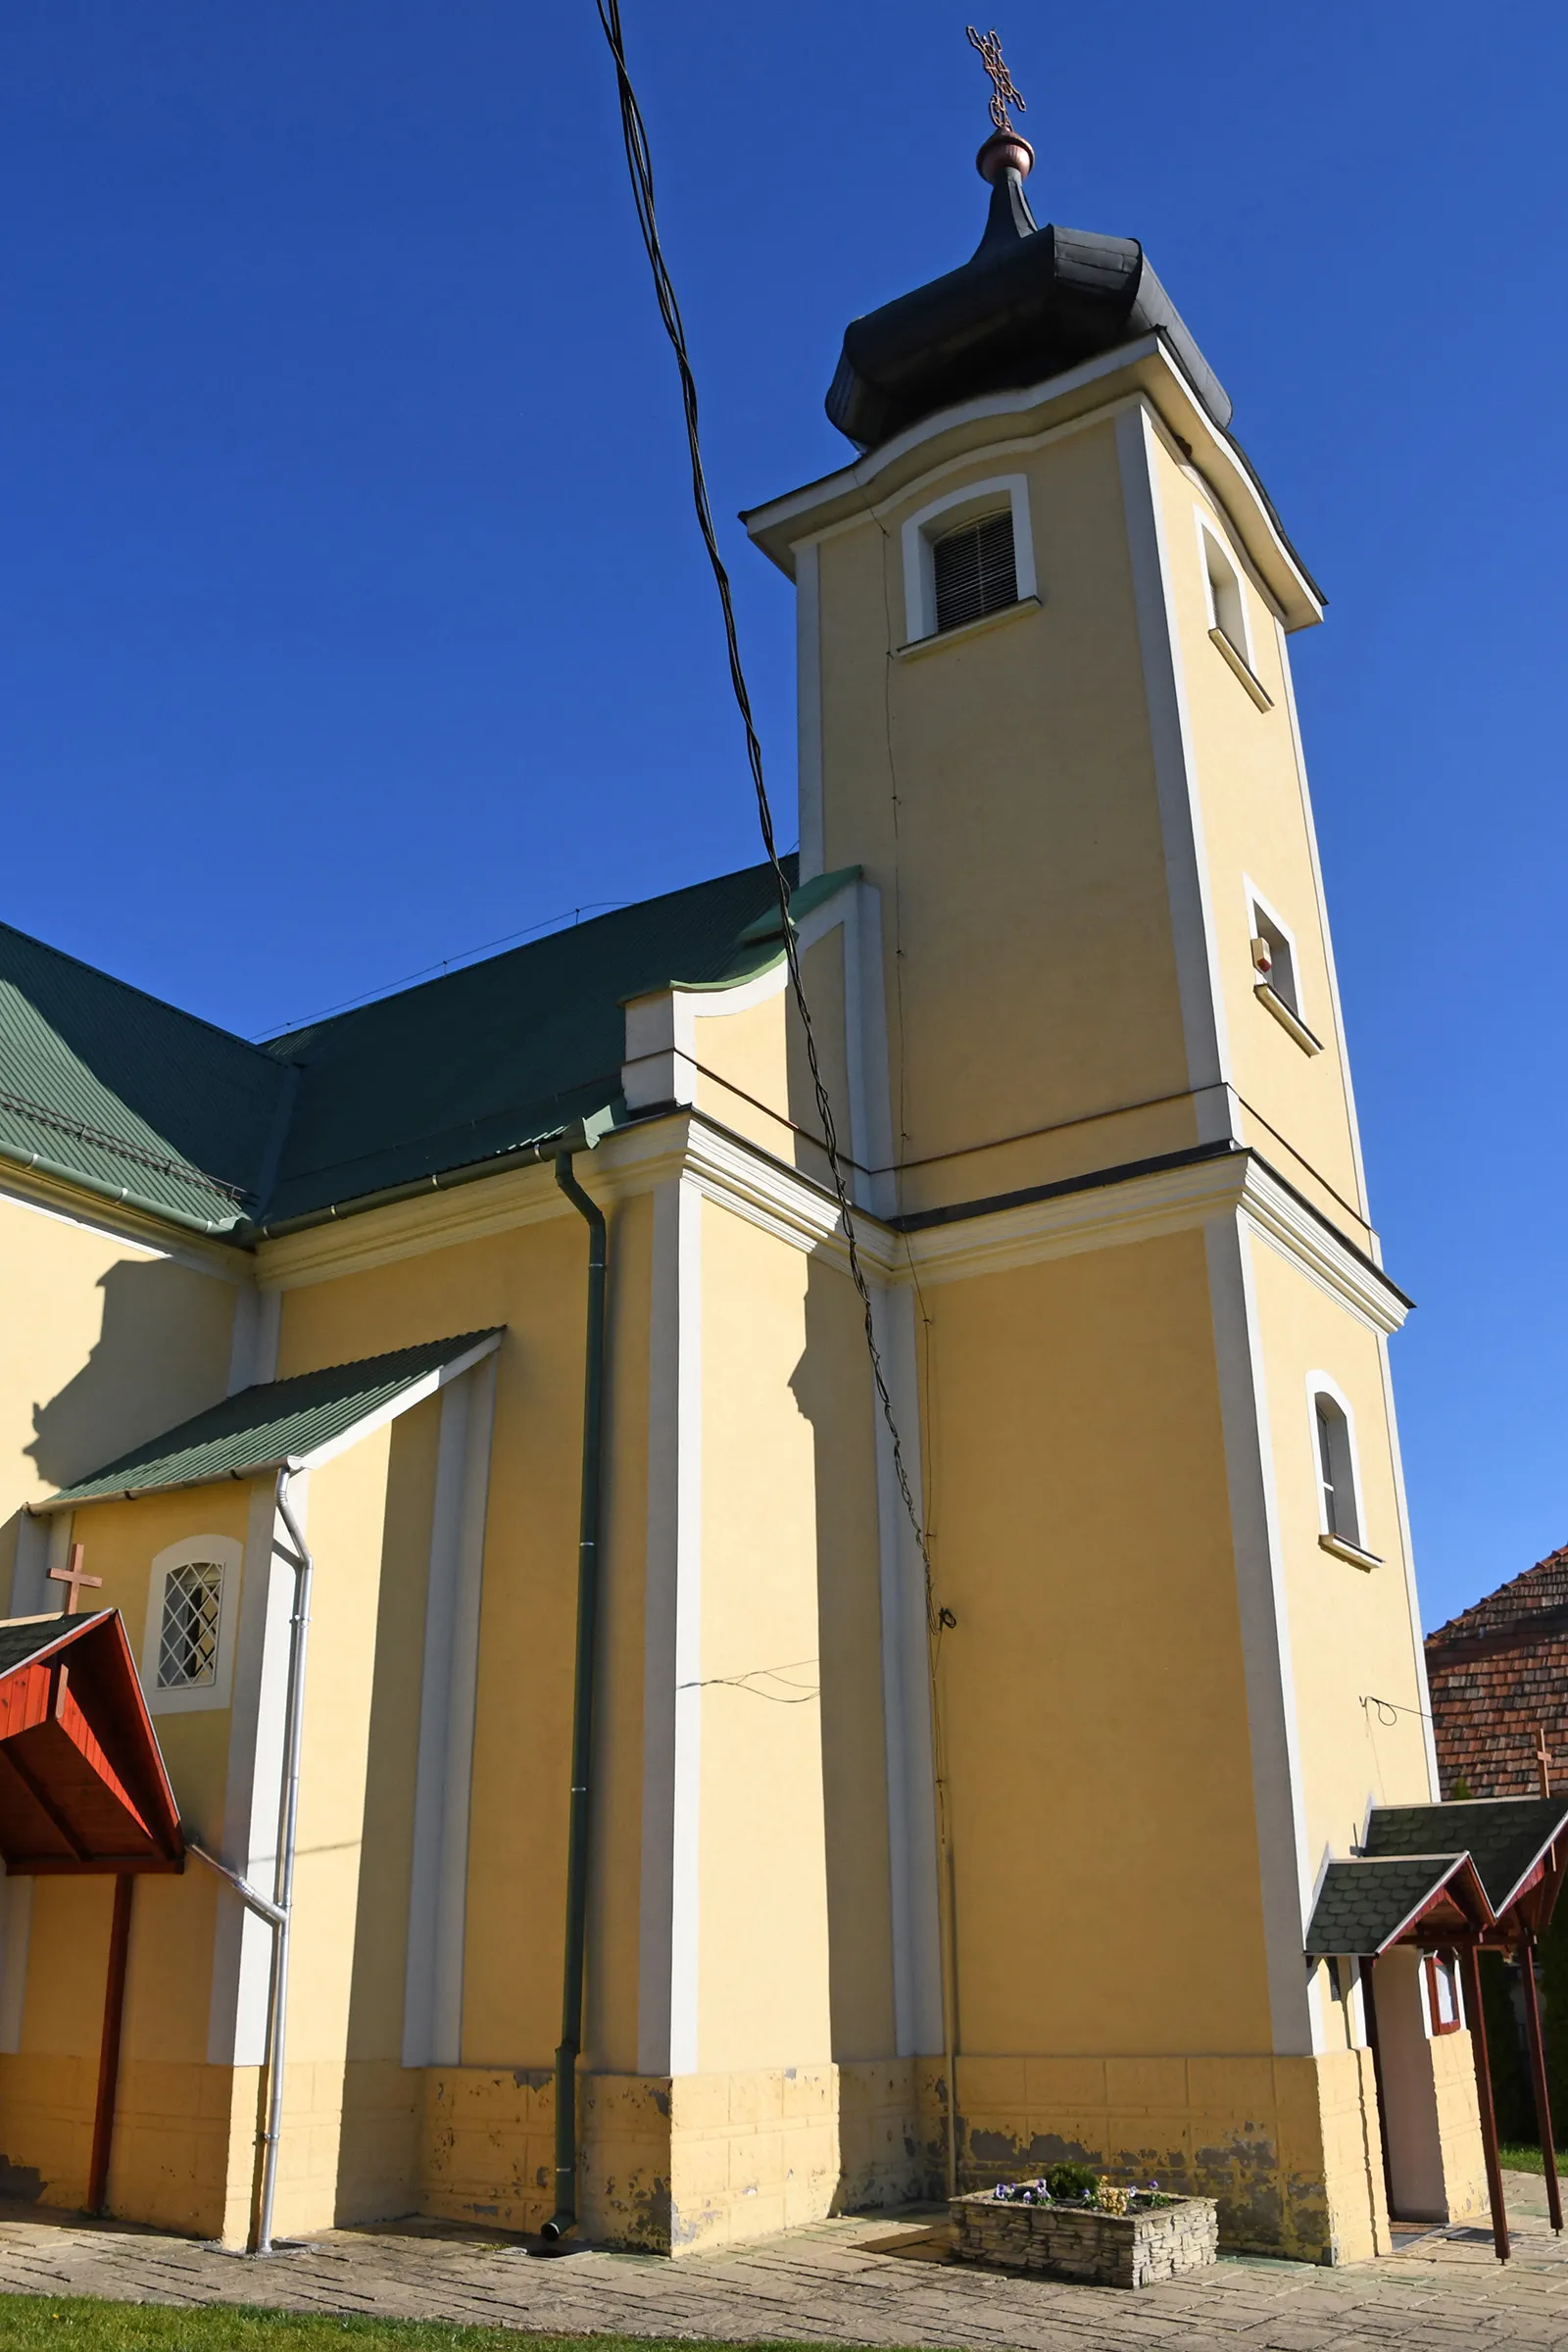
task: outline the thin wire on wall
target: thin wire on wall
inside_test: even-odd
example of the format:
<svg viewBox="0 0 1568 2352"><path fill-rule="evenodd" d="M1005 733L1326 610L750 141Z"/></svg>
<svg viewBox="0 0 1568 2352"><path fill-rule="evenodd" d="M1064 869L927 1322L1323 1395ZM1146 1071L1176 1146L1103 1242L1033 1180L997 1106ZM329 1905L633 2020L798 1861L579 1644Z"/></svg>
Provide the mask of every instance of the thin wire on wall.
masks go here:
<svg viewBox="0 0 1568 2352"><path fill-rule="evenodd" d="M813 1024L802 974L798 940L790 915L790 886L778 853L762 759L740 651L729 579L714 530L701 449L697 389L678 302L662 251L657 221L652 165L646 127L626 64L618 0L595 0L599 16L615 66L623 136L638 221L653 275L660 314L675 357L681 386L695 512L720 603L732 690L743 725L763 846L777 891L789 978L802 1028L824 1147L845 1236L851 1275L861 1305L866 1347L881 1413L889 1435L895 1477L922 1562L927 1627L934 1636L939 1625L926 1534L913 1493L876 1334L871 1297L862 1267L854 1213L842 1166L832 1106L820 1069Z"/></svg>

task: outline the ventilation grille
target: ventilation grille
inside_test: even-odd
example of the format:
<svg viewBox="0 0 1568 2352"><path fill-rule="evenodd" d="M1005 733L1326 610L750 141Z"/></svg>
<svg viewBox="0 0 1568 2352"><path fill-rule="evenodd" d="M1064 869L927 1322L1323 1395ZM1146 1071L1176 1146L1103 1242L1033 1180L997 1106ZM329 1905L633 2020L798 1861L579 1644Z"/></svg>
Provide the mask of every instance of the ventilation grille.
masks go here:
<svg viewBox="0 0 1568 2352"><path fill-rule="evenodd" d="M949 631L1018 602L1011 510L1005 509L949 533L934 543L932 550L937 632Z"/></svg>

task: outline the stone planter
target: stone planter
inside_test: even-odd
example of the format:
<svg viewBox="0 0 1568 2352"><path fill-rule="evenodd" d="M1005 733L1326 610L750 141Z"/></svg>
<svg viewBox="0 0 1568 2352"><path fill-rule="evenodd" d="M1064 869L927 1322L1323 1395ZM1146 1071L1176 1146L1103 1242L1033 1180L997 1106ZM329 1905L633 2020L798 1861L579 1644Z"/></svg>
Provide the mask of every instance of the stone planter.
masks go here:
<svg viewBox="0 0 1568 2352"><path fill-rule="evenodd" d="M1214 2199L1183 2198L1147 2210L1118 2215L1068 2205L1023 2204L981 2192L960 2196L950 2201L955 2258L1033 2275L1132 2289L1215 2263L1217 2249L1217 2209Z"/></svg>

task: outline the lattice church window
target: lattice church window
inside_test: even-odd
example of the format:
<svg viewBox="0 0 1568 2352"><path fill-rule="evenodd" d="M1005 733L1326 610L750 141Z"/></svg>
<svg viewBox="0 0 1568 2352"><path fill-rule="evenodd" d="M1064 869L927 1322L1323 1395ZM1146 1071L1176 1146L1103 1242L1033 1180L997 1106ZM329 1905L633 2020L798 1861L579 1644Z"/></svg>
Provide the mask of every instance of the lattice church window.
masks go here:
<svg viewBox="0 0 1568 2352"><path fill-rule="evenodd" d="M223 1569L219 1563L193 1560L169 1570L164 1592L157 1671L157 1687L168 1690L210 1688L216 1682L222 1594Z"/></svg>

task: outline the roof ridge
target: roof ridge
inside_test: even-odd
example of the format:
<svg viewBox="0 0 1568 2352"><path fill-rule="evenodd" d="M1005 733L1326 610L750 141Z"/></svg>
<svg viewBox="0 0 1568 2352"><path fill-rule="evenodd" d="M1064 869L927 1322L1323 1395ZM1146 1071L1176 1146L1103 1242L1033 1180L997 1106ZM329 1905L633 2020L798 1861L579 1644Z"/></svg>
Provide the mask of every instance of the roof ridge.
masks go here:
<svg viewBox="0 0 1568 2352"><path fill-rule="evenodd" d="M408 1343L400 1347L314 1367L266 1382L253 1382L172 1426L178 1428L220 1410L237 1399L333 1374L356 1372L373 1365L386 1365L397 1358L441 1349L461 1349L497 1335L506 1328L503 1324Z"/></svg>
<svg viewBox="0 0 1568 2352"><path fill-rule="evenodd" d="M1474 1627L1478 1620L1485 1624L1482 1613L1506 1597L1519 1595L1519 1589L1547 1570L1558 1569L1568 1572L1568 1544L1552 1551L1486 1594L1425 1636L1425 1644L1440 1644L1467 1638L1459 1629ZM1527 1601L1517 1614L1527 1617L1547 1604Z"/></svg>
<svg viewBox="0 0 1568 2352"><path fill-rule="evenodd" d="M396 985L363 1003L283 1028L254 1048L275 1064L279 1048L296 1039L318 1036L394 1003L398 1003L446 986L475 971L535 953L569 935L580 936L681 898L769 870L763 859L644 898L632 900L579 923L564 924L558 929L462 963L456 968L403 985Z"/></svg>
<svg viewBox="0 0 1568 2352"><path fill-rule="evenodd" d="M243 1036L186 1008L45 940L0 919L0 933L6 933L50 956L119 990L216 1036L253 1055L270 1066L275 1067L275 1057Z"/></svg>

